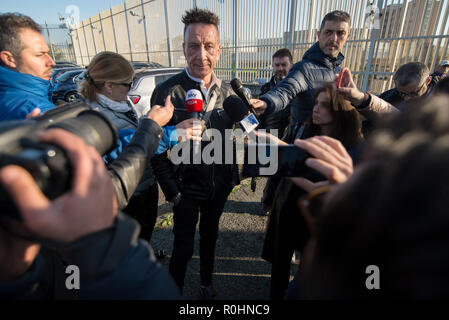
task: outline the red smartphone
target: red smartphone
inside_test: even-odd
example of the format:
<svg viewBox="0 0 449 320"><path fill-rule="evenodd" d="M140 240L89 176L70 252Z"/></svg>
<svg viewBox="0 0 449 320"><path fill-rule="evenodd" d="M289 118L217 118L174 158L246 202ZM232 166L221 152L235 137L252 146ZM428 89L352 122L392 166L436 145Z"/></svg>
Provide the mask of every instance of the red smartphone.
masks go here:
<svg viewBox="0 0 449 320"><path fill-rule="evenodd" d="M338 78L336 80L336 87L339 88L341 87L341 84L344 73L348 72L350 70L347 68L342 68L340 72Z"/></svg>

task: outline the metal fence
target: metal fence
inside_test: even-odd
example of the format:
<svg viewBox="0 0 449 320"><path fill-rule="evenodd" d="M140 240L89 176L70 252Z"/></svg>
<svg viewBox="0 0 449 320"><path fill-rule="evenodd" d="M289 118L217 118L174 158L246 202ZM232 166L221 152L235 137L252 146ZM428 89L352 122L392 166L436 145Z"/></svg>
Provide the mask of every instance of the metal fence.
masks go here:
<svg viewBox="0 0 449 320"><path fill-rule="evenodd" d="M63 61L76 63L76 59L71 36L69 30L65 24L49 24L45 23L45 24L39 26L42 28L42 32L48 44L50 49L50 53L53 59L57 61Z"/></svg>
<svg viewBox="0 0 449 320"><path fill-rule="evenodd" d="M167 66L182 67L187 65L182 51L183 29L181 17L186 10L194 7L205 8L217 14L220 19L220 38L222 49L220 60L215 70L218 76L227 81L237 76L244 82L262 81L271 76L271 56L278 48L287 47L292 51L295 61L301 60L303 54L317 39L317 31L324 15L333 10L346 10L352 17L351 35L344 48L345 65L355 74L355 80L362 89L378 93L390 88L392 76L400 65L413 61L422 61L432 70L442 59L448 59L449 28L448 21L449 9L448 0L345 0L187 0L129 0L124 3L83 21L77 27L70 31L77 63L86 66L96 53L106 50L118 52L131 61L157 62Z"/></svg>

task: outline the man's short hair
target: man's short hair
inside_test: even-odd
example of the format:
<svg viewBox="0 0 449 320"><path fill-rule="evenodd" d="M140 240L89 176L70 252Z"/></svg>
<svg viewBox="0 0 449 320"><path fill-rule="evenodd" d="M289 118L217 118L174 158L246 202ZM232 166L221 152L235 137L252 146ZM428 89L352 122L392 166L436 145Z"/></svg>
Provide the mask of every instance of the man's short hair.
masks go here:
<svg viewBox="0 0 449 320"><path fill-rule="evenodd" d="M349 26L351 25L351 21L350 16L347 12L343 11L336 10L326 14L321 23L320 30L322 30L323 29L326 22L328 21L347 22Z"/></svg>
<svg viewBox="0 0 449 320"><path fill-rule="evenodd" d="M41 29L39 25L33 20L29 17L18 13L6 13L0 15L0 51L7 51L11 52L14 57L18 57L24 46L20 38L19 34L22 29L30 29L35 31L41 34Z"/></svg>
<svg viewBox="0 0 449 320"><path fill-rule="evenodd" d="M293 63L293 58L291 53L289 49L285 48L283 48L278 50L273 54L272 58L274 61L274 58L281 58L288 57L291 63Z"/></svg>
<svg viewBox="0 0 449 320"><path fill-rule="evenodd" d="M428 67L424 64L420 62L411 62L401 66L394 75L393 79L396 85L407 86L412 83L420 84L429 75L429 71Z"/></svg>
<svg viewBox="0 0 449 320"><path fill-rule="evenodd" d="M185 25L184 30L184 34L185 34L187 27L192 24L199 23L213 25L218 29L219 24L219 20L218 16L211 12L210 11L196 8L195 8L185 12L185 13L182 17L182 21Z"/></svg>

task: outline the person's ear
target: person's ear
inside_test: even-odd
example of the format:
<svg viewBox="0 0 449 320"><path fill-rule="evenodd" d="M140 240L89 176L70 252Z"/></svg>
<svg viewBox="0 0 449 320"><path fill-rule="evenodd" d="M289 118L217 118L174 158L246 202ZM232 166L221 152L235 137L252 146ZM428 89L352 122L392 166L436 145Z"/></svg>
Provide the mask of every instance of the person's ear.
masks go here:
<svg viewBox="0 0 449 320"><path fill-rule="evenodd" d="M431 82L432 81L432 77L430 76L428 76L426 80L426 87L427 85L428 87Z"/></svg>
<svg viewBox="0 0 449 320"><path fill-rule="evenodd" d="M9 51L4 50L0 52L0 59L4 65L8 67L8 68L15 69L17 68L17 64L16 60L10 51Z"/></svg>
<svg viewBox="0 0 449 320"><path fill-rule="evenodd" d="M114 84L112 82L106 81L104 84L104 88L107 93L111 95L112 93L113 88Z"/></svg>

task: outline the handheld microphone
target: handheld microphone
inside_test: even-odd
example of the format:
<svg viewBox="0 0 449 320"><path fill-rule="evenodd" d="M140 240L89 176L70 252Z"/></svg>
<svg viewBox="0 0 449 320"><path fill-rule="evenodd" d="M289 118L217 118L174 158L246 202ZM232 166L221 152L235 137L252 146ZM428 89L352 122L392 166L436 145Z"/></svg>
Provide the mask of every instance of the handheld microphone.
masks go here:
<svg viewBox="0 0 449 320"><path fill-rule="evenodd" d="M191 118L195 119L199 119L200 112L202 111L203 105L203 100L202 95L200 91L196 89L192 89L187 92L185 102L187 111L191 116Z"/></svg>
<svg viewBox="0 0 449 320"><path fill-rule="evenodd" d="M249 109L254 115L257 118L251 105L250 101L251 97L252 99L250 91L246 88L244 88L241 81L237 78L234 78L230 83L233 90L237 95L246 105Z"/></svg>
<svg viewBox="0 0 449 320"><path fill-rule="evenodd" d="M247 105L241 99L235 96L229 96L224 100L223 105L224 110L233 121L240 124L241 128L248 134L254 130L259 124L257 118L251 112L250 114Z"/></svg>

